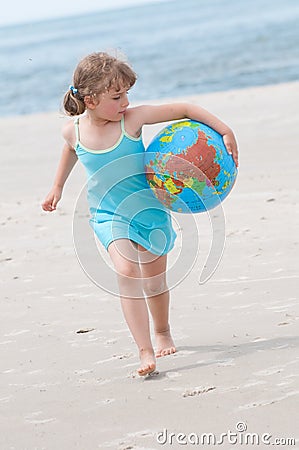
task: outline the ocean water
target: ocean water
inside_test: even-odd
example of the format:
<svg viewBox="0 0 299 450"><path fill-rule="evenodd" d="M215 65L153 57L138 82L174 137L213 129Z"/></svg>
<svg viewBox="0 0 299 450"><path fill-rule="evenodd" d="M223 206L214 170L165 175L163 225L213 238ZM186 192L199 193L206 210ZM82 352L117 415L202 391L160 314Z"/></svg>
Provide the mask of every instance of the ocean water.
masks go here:
<svg viewBox="0 0 299 450"><path fill-rule="evenodd" d="M90 52L108 50L114 53L125 53L138 75L138 80L130 95L131 101L145 101L149 99L157 99L284 82L299 79L299 0L183 0L171 0L157 3L79 16L0 28L0 70L1 90L0 115L4 116L56 110L60 109L63 95L71 82L73 70L80 59Z"/></svg>

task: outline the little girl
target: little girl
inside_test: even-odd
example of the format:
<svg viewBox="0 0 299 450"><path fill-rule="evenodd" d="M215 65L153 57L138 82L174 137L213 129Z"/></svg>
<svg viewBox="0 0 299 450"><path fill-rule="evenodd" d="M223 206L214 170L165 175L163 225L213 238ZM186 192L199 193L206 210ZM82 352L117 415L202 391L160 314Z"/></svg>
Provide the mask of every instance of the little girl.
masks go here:
<svg viewBox="0 0 299 450"><path fill-rule="evenodd" d="M64 126L63 133L65 143L53 185L41 207L46 211L54 211L61 197L64 185L75 164L79 158L86 169L89 179L94 178L87 188L91 215L90 223L100 241L109 253L117 275L122 309L127 323L139 350L140 360L139 375L144 376L154 371L156 367L155 357L170 355L176 351L169 327L169 292L166 281L167 254L173 247L176 235L173 229L169 212L155 198L148 186L143 168L139 165L143 158L131 159L129 164L125 165L121 162L126 160L126 156L143 154L142 131L143 125L188 118L205 123L221 134L227 149L232 155L237 165L238 159L237 144L232 130L220 120L201 107L185 103L177 103L158 106L139 106L129 108L128 92L136 80L136 75L128 64L105 53L93 53L84 58L78 65L73 75L73 84L66 93L64 99L64 109L68 116L76 116L75 121L70 121ZM125 208L118 210L118 206L133 194L137 200L146 202L150 198L150 208L146 204L137 213ZM154 353L150 333L148 308L152 315L157 349ZM119 158L119 166L114 164L114 173L102 171L103 168ZM120 183L115 183L118 173L115 167L119 167ZM97 172L102 173L97 181Z"/></svg>

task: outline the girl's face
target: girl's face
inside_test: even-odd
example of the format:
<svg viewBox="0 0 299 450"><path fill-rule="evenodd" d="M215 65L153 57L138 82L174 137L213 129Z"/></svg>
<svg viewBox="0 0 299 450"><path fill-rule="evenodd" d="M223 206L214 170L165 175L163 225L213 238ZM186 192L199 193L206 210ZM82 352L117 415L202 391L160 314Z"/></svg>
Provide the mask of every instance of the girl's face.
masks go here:
<svg viewBox="0 0 299 450"><path fill-rule="evenodd" d="M125 112L129 105L128 96L128 91L127 86L118 90L112 88L108 91L104 93L100 94L98 103L94 103L94 108L88 108L93 110L97 117L97 118L112 121L119 121Z"/></svg>

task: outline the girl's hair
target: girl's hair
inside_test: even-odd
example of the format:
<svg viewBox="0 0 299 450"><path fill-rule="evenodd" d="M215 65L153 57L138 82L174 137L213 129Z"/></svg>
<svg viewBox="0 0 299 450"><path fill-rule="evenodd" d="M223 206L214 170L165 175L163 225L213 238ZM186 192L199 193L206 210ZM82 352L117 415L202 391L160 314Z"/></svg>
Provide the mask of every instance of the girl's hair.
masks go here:
<svg viewBox="0 0 299 450"><path fill-rule="evenodd" d="M82 114L86 108L84 100L84 96L91 96L95 98L97 95L107 91L112 88L119 90L132 87L135 83L137 78L135 73L127 63L108 54L103 52L96 52L87 56L81 60L75 70L73 77L73 86L71 86L64 96L63 105L65 111L67 115L73 116Z"/></svg>

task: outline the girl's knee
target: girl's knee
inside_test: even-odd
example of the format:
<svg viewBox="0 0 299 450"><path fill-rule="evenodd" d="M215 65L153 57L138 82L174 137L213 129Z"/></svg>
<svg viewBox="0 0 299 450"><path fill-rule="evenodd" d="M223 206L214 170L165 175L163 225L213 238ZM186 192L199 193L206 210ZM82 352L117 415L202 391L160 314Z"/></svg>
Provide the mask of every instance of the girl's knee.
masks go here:
<svg viewBox="0 0 299 450"><path fill-rule="evenodd" d="M131 279L140 279L140 272L139 267L135 264L133 264L128 262L120 265L115 266L115 270L116 270L118 276L122 279L130 280Z"/></svg>
<svg viewBox="0 0 299 450"><path fill-rule="evenodd" d="M142 284L140 277L140 272L136 264L132 264L128 263L130 264L125 264L115 267L117 274L119 290L121 297L126 298L139 298L137 299L143 298Z"/></svg>
<svg viewBox="0 0 299 450"><path fill-rule="evenodd" d="M145 295L149 297L161 294L167 291L168 287L166 281L164 277L162 279L159 277L153 277L142 281L144 282L143 283L143 288Z"/></svg>

